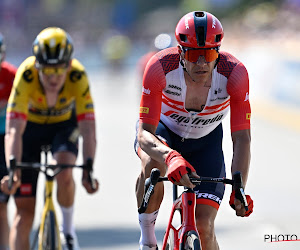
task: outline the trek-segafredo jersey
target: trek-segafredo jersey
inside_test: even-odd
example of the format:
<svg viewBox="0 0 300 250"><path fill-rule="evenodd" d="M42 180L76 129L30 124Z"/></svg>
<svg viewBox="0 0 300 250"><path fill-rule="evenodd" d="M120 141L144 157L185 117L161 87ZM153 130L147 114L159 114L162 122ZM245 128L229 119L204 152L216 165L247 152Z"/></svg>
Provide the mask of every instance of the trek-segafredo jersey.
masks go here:
<svg viewBox="0 0 300 250"><path fill-rule="evenodd" d="M176 47L160 51L150 59L145 70L143 81L143 91L140 106L140 122L151 124L157 126L160 119L169 129L181 137L186 138L200 138L208 134L216 128L226 116L230 108L231 118L231 132L246 129L250 129L250 120L251 112L249 100L249 80L247 71L244 65L238 60L230 54L225 52L220 52L220 59L217 67L213 70L212 81L204 109L200 112L193 111L189 112L185 109L185 102L187 86L186 86L183 67L180 63L180 58Z"/></svg>

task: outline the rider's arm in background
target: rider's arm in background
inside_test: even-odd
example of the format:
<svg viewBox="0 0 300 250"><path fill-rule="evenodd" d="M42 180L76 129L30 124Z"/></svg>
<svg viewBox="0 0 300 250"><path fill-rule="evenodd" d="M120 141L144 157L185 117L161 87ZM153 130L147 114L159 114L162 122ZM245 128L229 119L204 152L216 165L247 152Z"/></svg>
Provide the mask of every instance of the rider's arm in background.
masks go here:
<svg viewBox="0 0 300 250"><path fill-rule="evenodd" d="M95 121L94 106L92 96L91 96L89 84L87 76L83 66L77 61L76 62L79 77L74 88L73 89L76 100L76 113L78 124L79 132L82 137L82 146L83 160L86 164L87 159L91 158L94 163L96 148L96 126ZM88 178L88 170L84 168L82 176L82 184L85 188L88 193L94 193L98 190L99 184L97 180L95 180L96 186L94 190Z"/></svg>
<svg viewBox="0 0 300 250"><path fill-rule="evenodd" d="M5 150L5 154L8 169L11 166L9 161L11 156L15 157L17 162L21 161L22 153L22 137L26 127L27 121L28 105L29 93L31 92L30 85L26 80L23 75L23 74L26 69L26 62L23 62L18 69L16 74L11 92L9 97L7 109L6 120ZM21 178L21 170L16 170L14 176L14 182L11 190L8 190L8 176L3 177L1 183L1 187L3 191L11 194L15 192L17 188L21 183L20 176ZM22 91L19 90L22 89Z"/></svg>
<svg viewBox="0 0 300 250"><path fill-rule="evenodd" d="M82 145L84 163L88 158L94 159L96 150L96 129L95 120L80 120L82 121L78 121L78 127L83 140L82 141Z"/></svg>
<svg viewBox="0 0 300 250"><path fill-rule="evenodd" d="M83 157L85 163L88 158L90 158L94 160L96 148L96 129L95 120L82 120L78 122L79 131L82 137L82 145ZM95 180L96 184L96 188L94 190L91 185L91 184L88 180L88 174L87 170L83 170L82 180L82 184L85 188L88 193L94 193L98 190L99 186L98 182L99 181Z"/></svg>
<svg viewBox="0 0 300 250"><path fill-rule="evenodd" d="M21 118L17 118L15 119L7 119L6 124L5 147L5 152L7 165L9 168L10 164L10 156L14 156L15 157L17 162L21 161L22 151L22 137L25 130L26 125L27 121ZM8 194L14 194L21 183L21 173L20 169L19 169L15 171L13 182L11 189L8 188L8 176L6 176L2 179L1 184L2 191Z"/></svg>

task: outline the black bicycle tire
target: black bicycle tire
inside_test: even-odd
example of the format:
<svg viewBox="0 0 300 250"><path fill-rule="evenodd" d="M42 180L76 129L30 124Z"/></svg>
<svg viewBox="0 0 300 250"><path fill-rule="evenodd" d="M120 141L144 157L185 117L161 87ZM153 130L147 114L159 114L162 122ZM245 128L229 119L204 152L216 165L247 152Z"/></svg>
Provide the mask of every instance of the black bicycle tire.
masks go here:
<svg viewBox="0 0 300 250"><path fill-rule="evenodd" d="M165 249L162 250L173 250L175 245L174 236L174 231L171 227L169 233L168 237L167 242Z"/></svg>
<svg viewBox="0 0 300 250"><path fill-rule="evenodd" d="M201 246L200 241L198 234L194 231L190 231L186 232L183 238L183 241L181 245L180 246L180 250L201 250Z"/></svg>
<svg viewBox="0 0 300 250"><path fill-rule="evenodd" d="M45 218L43 235L42 244L43 250L56 250L57 248L58 243L57 240L57 233L55 220L55 216L53 211L48 211Z"/></svg>

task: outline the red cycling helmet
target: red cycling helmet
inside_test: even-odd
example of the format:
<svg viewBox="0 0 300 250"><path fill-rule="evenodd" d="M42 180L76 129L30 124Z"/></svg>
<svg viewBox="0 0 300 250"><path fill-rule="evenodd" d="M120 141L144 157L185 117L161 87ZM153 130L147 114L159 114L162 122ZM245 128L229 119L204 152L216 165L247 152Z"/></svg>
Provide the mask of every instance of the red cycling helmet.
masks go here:
<svg viewBox="0 0 300 250"><path fill-rule="evenodd" d="M195 48L210 48L219 47L224 36L223 28L219 20L213 15L207 12L203 11L195 11L187 14L181 18L176 27L175 31L175 35L177 40L180 45L184 47Z"/></svg>

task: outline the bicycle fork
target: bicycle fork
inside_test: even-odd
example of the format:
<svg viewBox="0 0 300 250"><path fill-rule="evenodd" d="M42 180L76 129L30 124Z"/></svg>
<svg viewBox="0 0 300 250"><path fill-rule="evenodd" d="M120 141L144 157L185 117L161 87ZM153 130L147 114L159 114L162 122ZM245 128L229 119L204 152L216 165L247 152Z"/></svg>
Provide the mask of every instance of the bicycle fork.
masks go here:
<svg viewBox="0 0 300 250"><path fill-rule="evenodd" d="M179 245L183 243L183 238L188 231L195 231L199 235L196 227L195 218L196 195L192 189L186 189L181 195L181 196L174 201L172 208L171 213L163 243L162 250L166 249L168 238L170 234L171 228L174 232L174 250L179 250ZM180 212L181 224L179 228L175 228L173 224L173 218L176 211Z"/></svg>
<svg viewBox="0 0 300 250"><path fill-rule="evenodd" d="M61 246L59 229L58 228L57 220L56 216L55 211L52 194L53 191L54 179L53 177L47 176L46 179L45 198L45 203L42 214L42 218L40 227L39 232L39 239L41 239L45 238L42 236L45 232L45 224L46 218L49 212L52 212L54 215L55 232L55 236L57 240L55 244L55 249L60 250L62 249ZM43 250L43 241L39 240L39 245L38 248L39 250Z"/></svg>

